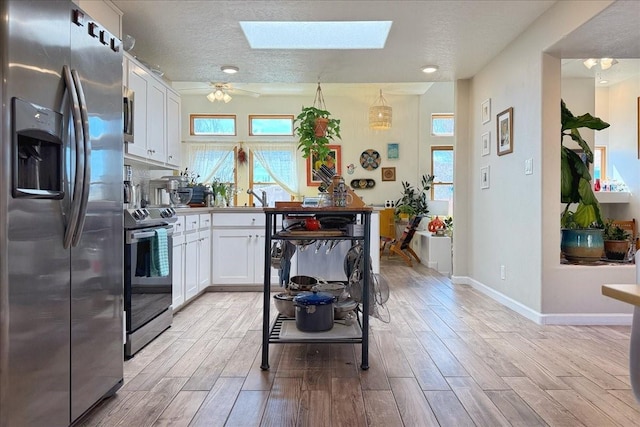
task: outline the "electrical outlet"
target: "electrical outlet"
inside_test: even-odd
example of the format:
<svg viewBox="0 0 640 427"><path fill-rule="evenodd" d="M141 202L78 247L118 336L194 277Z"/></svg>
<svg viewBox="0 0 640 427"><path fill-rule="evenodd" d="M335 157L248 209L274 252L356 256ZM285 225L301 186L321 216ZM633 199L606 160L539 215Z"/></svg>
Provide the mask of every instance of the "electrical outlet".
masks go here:
<svg viewBox="0 0 640 427"><path fill-rule="evenodd" d="M500 278L503 280L507 279L506 278L506 269L505 265L501 265L500 268Z"/></svg>

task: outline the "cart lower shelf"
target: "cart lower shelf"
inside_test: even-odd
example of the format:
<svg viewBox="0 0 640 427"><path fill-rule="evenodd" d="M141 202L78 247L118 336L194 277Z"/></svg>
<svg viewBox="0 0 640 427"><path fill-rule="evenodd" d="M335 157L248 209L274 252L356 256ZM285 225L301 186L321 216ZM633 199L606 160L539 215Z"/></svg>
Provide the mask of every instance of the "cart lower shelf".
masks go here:
<svg viewBox="0 0 640 427"><path fill-rule="evenodd" d="M343 320L336 320L332 329L328 331L320 332L307 332L299 331L296 326L295 318L286 317L279 314L271 328L269 338L269 343L362 343L362 330L358 322L354 321L347 326Z"/></svg>

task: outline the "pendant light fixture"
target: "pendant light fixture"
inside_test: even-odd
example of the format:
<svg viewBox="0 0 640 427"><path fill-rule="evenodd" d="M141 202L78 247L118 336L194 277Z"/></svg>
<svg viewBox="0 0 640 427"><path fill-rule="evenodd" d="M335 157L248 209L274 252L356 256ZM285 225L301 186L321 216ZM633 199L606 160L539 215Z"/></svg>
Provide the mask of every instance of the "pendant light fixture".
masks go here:
<svg viewBox="0 0 640 427"><path fill-rule="evenodd" d="M382 94L382 90L380 90L379 97L373 106L369 108L369 126L371 129L382 130L387 130L391 128L392 118L392 109L387 103Z"/></svg>

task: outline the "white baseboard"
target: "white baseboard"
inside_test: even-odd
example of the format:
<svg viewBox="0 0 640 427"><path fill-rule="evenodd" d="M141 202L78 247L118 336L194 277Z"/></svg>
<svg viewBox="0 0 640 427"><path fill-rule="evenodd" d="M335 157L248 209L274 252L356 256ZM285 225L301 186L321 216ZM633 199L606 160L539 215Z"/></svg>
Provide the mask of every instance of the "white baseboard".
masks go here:
<svg viewBox="0 0 640 427"><path fill-rule="evenodd" d="M561 325L631 325L632 321L632 314L618 313L563 313L543 314L536 311L489 287L478 281L467 276L452 276L451 280L453 284L466 284L481 292L496 301L538 324Z"/></svg>

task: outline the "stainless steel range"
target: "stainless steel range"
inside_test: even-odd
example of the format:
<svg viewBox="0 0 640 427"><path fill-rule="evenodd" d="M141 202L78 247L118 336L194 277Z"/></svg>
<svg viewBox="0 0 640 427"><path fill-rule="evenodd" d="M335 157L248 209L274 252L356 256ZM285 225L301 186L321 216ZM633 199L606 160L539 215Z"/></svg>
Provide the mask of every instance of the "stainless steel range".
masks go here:
<svg viewBox="0 0 640 427"><path fill-rule="evenodd" d="M161 208L124 209L125 246L124 253L124 283L126 330L125 357L129 358L170 326L172 322L172 246L173 224L177 219L175 210L169 207Z"/></svg>

